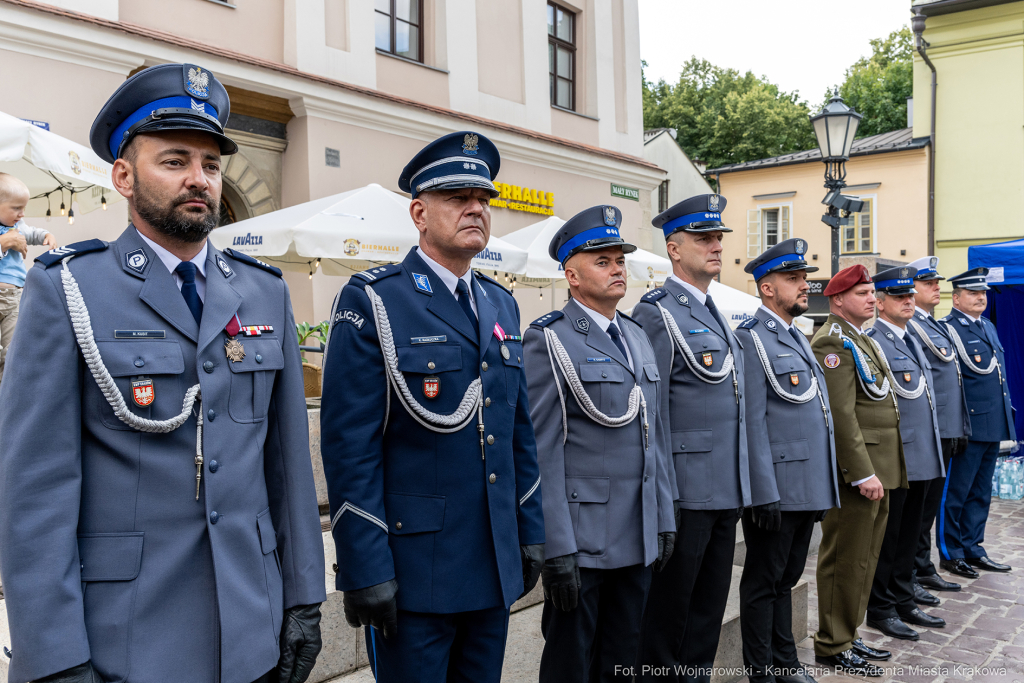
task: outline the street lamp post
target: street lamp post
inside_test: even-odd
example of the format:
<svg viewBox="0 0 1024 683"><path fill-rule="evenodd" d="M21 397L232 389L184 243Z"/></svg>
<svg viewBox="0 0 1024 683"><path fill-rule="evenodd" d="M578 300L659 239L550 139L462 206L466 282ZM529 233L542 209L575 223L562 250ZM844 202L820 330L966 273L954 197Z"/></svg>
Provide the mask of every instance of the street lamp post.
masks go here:
<svg viewBox="0 0 1024 683"><path fill-rule="evenodd" d="M846 187L845 178L846 174L845 163L849 158L854 138L862 116L846 105L836 89L835 93L819 113L810 118L823 160L826 166L824 186L828 191L822 202L828 207L821 220L831 227L831 264L832 276L836 275L839 269L840 239L840 228L844 219L862 209L864 202L841 194L841 190Z"/></svg>

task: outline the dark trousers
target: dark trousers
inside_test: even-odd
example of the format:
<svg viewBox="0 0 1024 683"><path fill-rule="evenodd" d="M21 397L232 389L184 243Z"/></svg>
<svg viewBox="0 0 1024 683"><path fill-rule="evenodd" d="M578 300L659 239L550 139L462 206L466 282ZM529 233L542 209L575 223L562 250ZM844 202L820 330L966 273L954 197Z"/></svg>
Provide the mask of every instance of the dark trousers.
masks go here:
<svg viewBox="0 0 1024 683"><path fill-rule="evenodd" d="M791 590L799 580L804 568L814 524L815 511L782 512L781 530L773 532L758 528L749 509L744 512L742 521L746 553L746 558L739 588L742 643L744 664L751 670L749 676L751 683L758 681L773 681L774 677L769 670L793 675L801 668L793 636Z"/></svg>
<svg viewBox="0 0 1024 683"><path fill-rule="evenodd" d="M252 683L277 683L276 673L277 673L276 669L270 671Z"/></svg>
<svg viewBox="0 0 1024 683"><path fill-rule="evenodd" d="M556 609L548 599L544 602L541 627L545 642L540 664L539 683L603 683L607 681L630 681L639 641L642 616L653 569L640 565L612 569L580 568L581 586L577 608L567 612Z"/></svg>
<svg viewBox="0 0 1024 683"><path fill-rule="evenodd" d="M920 532L914 564L914 575L919 576L930 576L938 573L931 559L931 551L932 547L931 536L938 511L940 507L945 484L945 478L941 477L932 481L928 489L925 499ZM944 465L948 468L953 445L957 439L941 438L942 454Z"/></svg>
<svg viewBox="0 0 1024 683"><path fill-rule="evenodd" d="M500 683L508 625L509 610L501 607L482 610L450 614L417 613L400 610L398 614L398 633L388 640L374 627L366 627L366 645L371 668L378 683Z"/></svg>
<svg viewBox="0 0 1024 683"><path fill-rule="evenodd" d="M985 557L987 552L981 547L991 501L991 483L999 450L999 442L978 442L973 440L968 442L965 452L952 458L948 467L945 487L941 504L937 537L941 554L944 559L973 558Z"/></svg>
<svg viewBox="0 0 1024 683"><path fill-rule="evenodd" d="M641 682L688 681L709 682L718 644L731 580L738 509L723 510L681 510L682 522L677 538L676 549L663 571L654 575L644 616L636 680Z"/></svg>
<svg viewBox="0 0 1024 683"><path fill-rule="evenodd" d="M909 481L909 489L893 489L890 494L889 514L870 593L867 610L868 619L878 621L907 614L917 608L913 598L913 570L925 501L933 480L921 481Z"/></svg>

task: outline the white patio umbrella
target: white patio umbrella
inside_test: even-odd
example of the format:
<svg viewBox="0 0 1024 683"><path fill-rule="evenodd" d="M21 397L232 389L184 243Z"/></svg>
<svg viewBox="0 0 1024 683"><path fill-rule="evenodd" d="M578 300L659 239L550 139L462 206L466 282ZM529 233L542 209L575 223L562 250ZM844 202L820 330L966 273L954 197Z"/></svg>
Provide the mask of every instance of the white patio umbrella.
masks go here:
<svg viewBox="0 0 1024 683"><path fill-rule="evenodd" d="M26 215L32 217L44 217L49 207L53 216L59 216L62 200L68 208L72 207L72 193L78 213L86 213L124 198L114 190L110 176L112 166L98 157L91 149L0 111L0 171L13 175L28 185L32 199L26 209ZM51 193L49 203L45 195Z"/></svg>
<svg viewBox="0 0 1024 683"><path fill-rule="evenodd" d="M419 234L409 214L409 199L371 183L364 187L276 211L219 228L211 234L211 240L217 248L229 247L287 270L312 273L318 266L328 275L350 275L382 262L399 262L418 244ZM473 268L521 273L526 266L526 252L493 236L487 246L473 261Z"/></svg>

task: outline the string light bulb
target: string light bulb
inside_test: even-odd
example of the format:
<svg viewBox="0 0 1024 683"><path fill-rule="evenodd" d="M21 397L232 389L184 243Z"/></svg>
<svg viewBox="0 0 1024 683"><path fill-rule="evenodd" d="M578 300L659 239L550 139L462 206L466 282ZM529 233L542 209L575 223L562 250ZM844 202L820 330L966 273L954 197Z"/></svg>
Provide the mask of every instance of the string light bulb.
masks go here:
<svg viewBox="0 0 1024 683"><path fill-rule="evenodd" d="M107 209L107 203L105 199L105 193L101 193L101 206L102 210L106 211Z"/></svg>
<svg viewBox="0 0 1024 683"><path fill-rule="evenodd" d="M312 280L313 276L313 265L311 261L309 264L310 270L308 278L310 280Z"/></svg>
<svg viewBox="0 0 1024 683"><path fill-rule="evenodd" d="M543 300L543 290L540 290L540 297L539 295L540 300Z"/></svg>
<svg viewBox="0 0 1024 683"><path fill-rule="evenodd" d="M46 197L48 206L45 216L47 222L51 221L51 214L50 195L46 193Z"/></svg>
<svg viewBox="0 0 1024 683"><path fill-rule="evenodd" d="M68 218L69 225L74 225L74 214L73 207L74 193L72 190L71 194L71 198L69 203Z"/></svg>

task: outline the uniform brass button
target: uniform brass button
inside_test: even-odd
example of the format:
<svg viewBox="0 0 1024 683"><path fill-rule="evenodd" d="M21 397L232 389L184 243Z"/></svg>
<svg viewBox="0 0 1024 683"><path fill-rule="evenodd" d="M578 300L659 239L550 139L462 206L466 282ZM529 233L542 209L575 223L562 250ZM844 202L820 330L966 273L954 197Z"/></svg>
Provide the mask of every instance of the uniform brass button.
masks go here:
<svg viewBox="0 0 1024 683"><path fill-rule="evenodd" d="M607 378L607 374L606 372L602 372L602 378Z"/></svg>
<svg viewBox="0 0 1024 683"><path fill-rule="evenodd" d="M208 468L211 473L215 473L219 468L219 462L215 459L209 462Z"/></svg>
<svg viewBox="0 0 1024 683"><path fill-rule="evenodd" d="M681 450L685 450L686 449L686 445L685 444L681 444L680 447Z"/></svg>
<svg viewBox="0 0 1024 683"><path fill-rule="evenodd" d="M786 454L780 454L780 459L783 459L784 460L786 456L784 455Z"/></svg>
<svg viewBox="0 0 1024 683"><path fill-rule="evenodd" d="M497 478L496 474L492 473L489 477L489 481L492 485L496 482Z"/></svg>
<svg viewBox="0 0 1024 683"><path fill-rule="evenodd" d="M262 356L263 355L258 354L255 356L255 360L257 364L261 364L263 359Z"/></svg>
<svg viewBox="0 0 1024 683"><path fill-rule="evenodd" d="M488 363L486 362L482 362L481 367L483 371L487 371L488 369Z"/></svg>
<svg viewBox="0 0 1024 683"><path fill-rule="evenodd" d="M216 511L212 511L209 516L209 517L211 524L216 524L219 520L220 516Z"/></svg>
<svg viewBox="0 0 1024 683"><path fill-rule="evenodd" d="M134 361L134 365L141 368L145 365L145 361L143 359L139 358Z"/></svg>
<svg viewBox="0 0 1024 683"><path fill-rule="evenodd" d="M396 530L400 530L404 527L403 526L401 522L397 522L395 526Z"/></svg>
<svg viewBox="0 0 1024 683"><path fill-rule="evenodd" d="M578 498L578 496L577 492L574 491L571 495L572 498L574 499Z"/></svg>
<svg viewBox="0 0 1024 683"><path fill-rule="evenodd" d="M488 445L493 445L495 440L493 435L488 435L487 437L487 441Z"/></svg>
<svg viewBox="0 0 1024 683"><path fill-rule="evenodd" d="M204 370L208 373L212 373L214 369L214 363L211 361L206 361L203 365Z"/></svg>
<svg viewBox="0 0 1024 683"><path fill-rule="evenodd" d="M214 410L210 409L207 416L209 422L210 421L211 422L215 420L216 414Z"/></svg>
<svg viewBox="0 0 1024 683"><path fill-rule="evenodd" d="M435 363L432 361L430 361L429 363L428 361L427 367L430 371L431 370L435 369Z"/></svg>
<svg viewBox="0 0 1024 683"><path fill-rule="evenodd" d="M491 399L489 397L487 398L486 398L484 403L485 407L490 407L491 403Z"/></svg>
<svg viewBox="0 0 1024 683"><path fill-rule="evenodd" d="M646 483L648 481L649 477L648 475L645 475L643 479L644 482Z"/></svg>
<svg viewBox="0 0 1024 683"><path fill-rule="evenodd" d="M518 362L522 362L520 357L517 356L517 360Z"/></svg>
<svg viewBox="0 0 1024 683"><path fill-rule="evenodd" d="M848 472L848 470L846 469L844 469L841 471L845 474L849 473Z"/></svg>
<svg viewBox="0 0 1024 683"><path fill-rule="evenodd" d="M337 563L333 563L332 566L332 570L335 574L339 573L340 569Z"/></svg>

